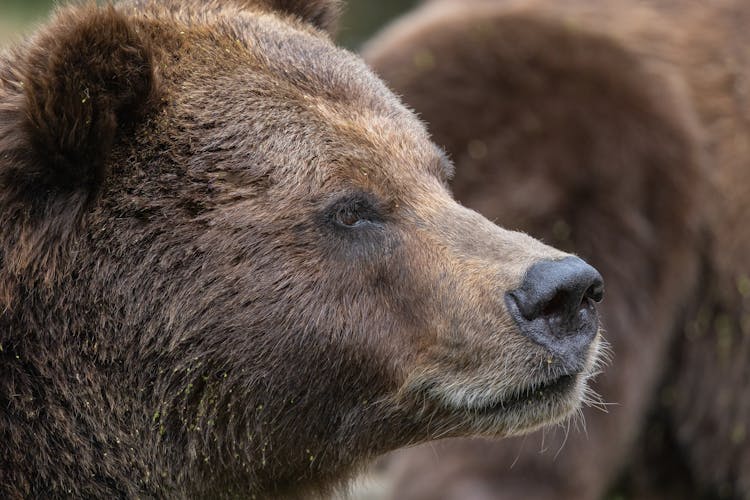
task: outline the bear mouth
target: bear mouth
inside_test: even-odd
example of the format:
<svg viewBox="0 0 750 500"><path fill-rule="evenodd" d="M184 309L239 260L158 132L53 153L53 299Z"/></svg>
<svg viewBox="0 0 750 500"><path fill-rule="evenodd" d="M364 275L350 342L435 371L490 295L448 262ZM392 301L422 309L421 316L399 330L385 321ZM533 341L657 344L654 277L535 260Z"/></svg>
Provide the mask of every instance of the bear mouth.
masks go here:
<svg viewBox="0 0 750 500"><path fill-rule="evenodd" d="M552 399L557 399L565 397L573 392L579 379L580 373L575 373L571 374L564 374L555 378L551 379L528 386L497 402L472 409L478 412L490 414L505 412L521 405L548 402Z"/></svg>

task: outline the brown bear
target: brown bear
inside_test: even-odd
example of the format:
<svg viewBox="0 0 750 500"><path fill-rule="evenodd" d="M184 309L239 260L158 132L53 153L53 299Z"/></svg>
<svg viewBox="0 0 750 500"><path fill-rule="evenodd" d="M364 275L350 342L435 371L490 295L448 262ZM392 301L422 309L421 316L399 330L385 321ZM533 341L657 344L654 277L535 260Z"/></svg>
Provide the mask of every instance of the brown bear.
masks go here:
<svg viewBox="0 0 750 500"><path fill-rule="evenodd" d="M436 142L445 147L457 165L452 187L458 200L493 220L579 254L598 267L608 284L608 300L601 313L613 354L612 363L594 386L606 407L587 409L581 425L500 443L455 441L400 455L391 462L396 499L599 499L624 475L616 491L637 498L750 498L750 104L750 6L741 0L700 1L552 0L431 1L387 28L364 49L365 58L399 95L426 120Z"/></svg>
<svg viewBox="0 0 750 500"><path fill-rule="evenodd" d="M0 498L258 498L316 495L330 490L363 461L389 450L439 437L516 435L565 418L577 408L596 363L600 336L595 306L604 286L595 268L522 234L505 230L454 201L446 187L453 168L420 123L357 57L333 45L327 32L335 25L338 2L290 0L127 0L115 5L79 4L60 10L47 25L0 57Z"/></svg>

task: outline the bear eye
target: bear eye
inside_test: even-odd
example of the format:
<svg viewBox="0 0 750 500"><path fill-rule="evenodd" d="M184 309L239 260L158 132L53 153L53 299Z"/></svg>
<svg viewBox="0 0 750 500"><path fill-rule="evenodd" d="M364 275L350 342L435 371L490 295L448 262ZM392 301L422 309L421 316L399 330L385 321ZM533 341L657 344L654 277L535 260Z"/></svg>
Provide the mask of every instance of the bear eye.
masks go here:
<svg viewBox="0 0 750 500"><path fill-rule="evenodd" d="M368 224L381 222L382 220L372 202L364 195L348 196L338 201L331 207L330 213L330 217L337 226L345 228L356 228Z"/></svg>

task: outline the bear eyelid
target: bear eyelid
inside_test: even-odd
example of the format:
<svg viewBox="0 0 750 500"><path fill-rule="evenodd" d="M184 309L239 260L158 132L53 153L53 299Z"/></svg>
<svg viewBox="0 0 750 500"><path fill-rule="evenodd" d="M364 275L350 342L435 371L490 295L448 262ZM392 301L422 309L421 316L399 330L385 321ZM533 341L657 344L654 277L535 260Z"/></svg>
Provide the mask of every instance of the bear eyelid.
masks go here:
<svg viewBox="0 0 750 500"><path fill-rule="evenodd" d="M335 226L344 229L353 229L372 224L382 224L383 218L374 201L371 195L364 193L358 193L345 196L337 200L331 205L327 211L328 219L333 222Z"/></svg>

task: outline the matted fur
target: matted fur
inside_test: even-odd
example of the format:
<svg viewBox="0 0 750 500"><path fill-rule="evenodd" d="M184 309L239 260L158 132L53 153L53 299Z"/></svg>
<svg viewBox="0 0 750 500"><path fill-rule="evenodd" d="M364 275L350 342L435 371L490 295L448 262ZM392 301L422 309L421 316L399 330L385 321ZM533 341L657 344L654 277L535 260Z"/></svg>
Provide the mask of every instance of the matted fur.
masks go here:
<svg viewBox="0 0 750 500"><path fill-rule="evenodd" d="M428 123L437 143L445 146L456 162L454 193L461 201L499 223L520 229L589 258L604 273L610 295L603 314L613 353L611 366L595 385L608 409L590 408L574 426L502 443L458 442L404 454L396 462L395 498L544 498L600 499L626 466L631 470L623 487L636 498L681 498L702 494L734 498L750 497L750 298L750 168L750 128L747 121L750 66L748 30L750 11L745 2L480 0L471 2L435 1L396 22L365 48L366 59Z"/></svg>

